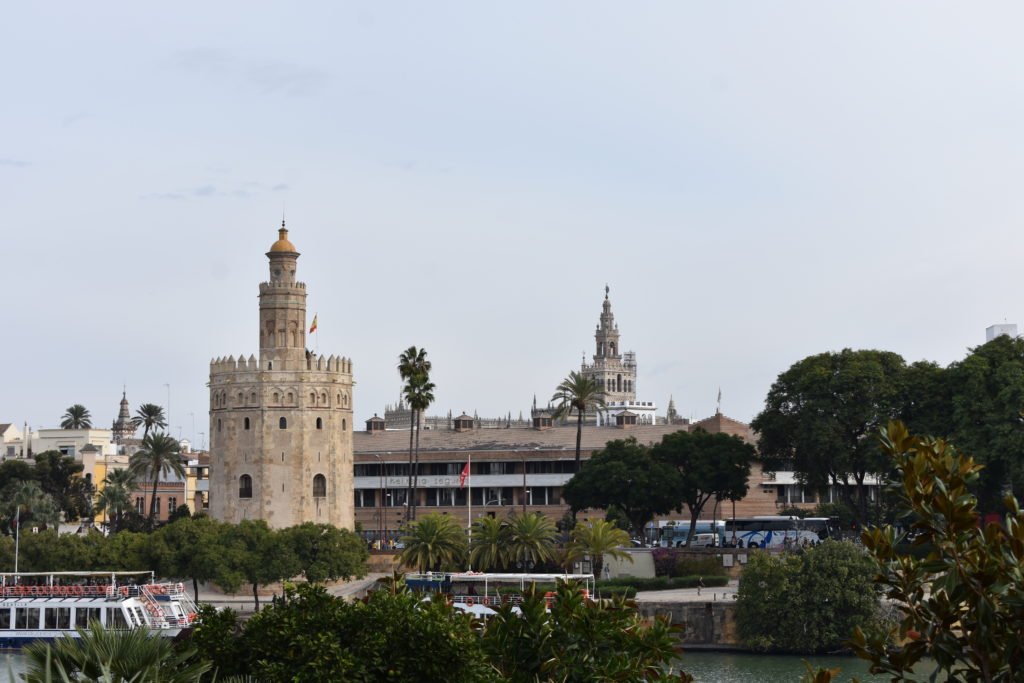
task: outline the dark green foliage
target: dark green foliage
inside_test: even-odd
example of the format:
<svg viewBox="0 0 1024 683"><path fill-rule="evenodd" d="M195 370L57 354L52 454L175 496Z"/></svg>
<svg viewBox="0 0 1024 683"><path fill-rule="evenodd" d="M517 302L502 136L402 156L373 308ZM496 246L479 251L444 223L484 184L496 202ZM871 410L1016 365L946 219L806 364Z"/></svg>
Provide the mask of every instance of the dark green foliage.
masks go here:
<svg viewBox="0 0 1024 683"><path fill-rule="evenodd" d="M532 683L539 681L579 682L604 681L687 681L689 677L669 668L680 652L674 628L661 618L645 626L634 605L619 598L608 603L583 600L579 585L560 584L548 614L543 593L536 588L527 592L520 607L521 614L513 613L511 603L506 603L488 622L482 637L482 645L488 660L503 680L515 683Z"/></svg>
<svg viewBox="0 0 1024 683"><path fill-rule="evenodd" d="M901 413L905 403L904 383L905 363L899 355L885 351L844 349L840 352L819 354L801 360L780 375L769 391L764 409L750 425L759 435L759 450L767 468L791 468L813 489L820 490L836 484L861 524L868 520L868 499L866 481L868 475L886 472L887 462L878 451L874 437L880 427Z"/></svg>
<svg viewBox="0 0 1024 683"><path fill-rule="evenodd" d="M229 676L243 675L246 670L243 643L241 639L242 625L236 612L230 609L219 610L211 605L205 604L199 606L197 611L198 621L187 641L186 647L194 649L196 661L213 662L211 672L219 681Z"/></svg>
<svg viewBox="0 0 1024 683"><path fill-rule="evenodd" d="M684 503L690 513L690 532L685 545L691 544L697 524L705 505L711 500L738 500L746 495L751 462L755 455L755 448L738 437L722 433L712 434L699 428L691 432L681 431L666 435L651 450L653 458L674 467L678 473L677 509L681 510Z"/></svg>
<svg viewBox="0 0 1024 683"><path fill-rule="evenodd" d="M631 438L607 442L605 447L590 458L563 488L563 496L574 512L590 508L613 508L626 519L634 534L641 534L645 524L658 514L667 514L679 505L680 477L674 467L653 457L650 449Z"/></svg>
<svg viewBox="0 0 1024 683"><path fill-rule="evenodd" d="M820 653L840 648L857 627L876 628L880 618L878 594L872 583L875 564L862 549L850 543L829 540L818 546L796 553L781 554L753 553L741 576L738 594L737 621L740 637L746 646L760 650L805 653Z"/></svg>
<svg viewBox="0 0 1024 683"><path fill-rule="evenodd" d="M313 583L364 576L369 552L363 539L353 532L330 525L309 522L288 528L282 532L299 562L299 568L307 580Z"/></svg>
<svg viewBox="0 0 1024 683"><path fill-rule="evenodd" d="M1020 419L1024 406L1024 339L1001 336L973 350L964 360L951 365L945 372L951 403L951 415L943 429L927 432L952 439L963 452L970 453L984 468L972 485L978 496L980 510L988 512L1003 510L1002 501L1005 486L1009 485L1018 500L1024 499L1024 420Z"/></svg>
<svg viewBox="0 0 1024 683"><path fill-rule="evenodd" d="M339 681L442 681L459 682L496 681L482 657L479 637L472 630L470 617L454 610L443 600L423 601L400 585L396 588L374 592L366 600L351 603L332 597L319 587L303 586L288 592L283 600L263 610L246 623L239 651L243 653L247 673L261 680L302 682Z"/></svg>
<svg viewBox="0 0 1024 683"><path fill-rule="evenodd" d="M186 647L175 649L169 639L153 637L144 629L124 631L107 630L95 622L87 629L79 629L80 638L65 636L52 643L40 642L28 646L22 651L28 661L26 683L49 683L53 681L102 681L106 683L140 683L144 681L167 683L198 683L210 666L208 662L193 658L193 651Z"/></svg>
<svg viewBox="0 0 1024 683"><path fill-rule="evenodd" d="M900 624L888 632L865 633L858 631L852 644L859 655L872 662L873 672L891 674L894 680L903 680L907 671L931 676L930 680L1017 682L1024 667L1024 601L1024 515L1011 495L1004 502L1009 511L1002 523L981 525L977 498L972 494L983 468L946 441L912 436L901 423L892 423L882 436L883 447L899 472L898 497L904 520L911 523L915 547L931 549L925 557L907 555L892 527L868 530L861 539L880 567L877 581L902 614ZM1001 343L1016 346L1017 339Z"/></svg>

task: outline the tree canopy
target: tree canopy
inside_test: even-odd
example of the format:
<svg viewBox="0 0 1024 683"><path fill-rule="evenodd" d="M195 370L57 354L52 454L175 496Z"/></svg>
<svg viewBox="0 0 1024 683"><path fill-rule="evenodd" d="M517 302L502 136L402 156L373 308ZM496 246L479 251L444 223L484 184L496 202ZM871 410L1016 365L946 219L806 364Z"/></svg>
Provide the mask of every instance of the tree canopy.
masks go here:
<svg viewBox="0 0 1024 683"><path fill-rule="evenodd" d="M683 504L688 508L691 518L687 547L691 542L704 507L712 499L721 500L742 498L746 494L751 462L755 455L755 448L737 436L720 433L710 433L697 427L693 432L681 431L665 435L661 442L651 448L652 457L675 468L678 473L677 509L681 509Z"/></svg>
<svg viewBox="0 0 1024 683"><path fill-rule="evenodd" d="M905 404L903 377L905 362L899 355L886 351L845 349L839 353L829 352L807 357L780 374L767 395L764 409L750 425L759 435L759 450L767 468L791 467L808 486L820 491L830 485L835 486L863 523L867 518L868 496L868 476L887 473L887 463L878 450L873 437L880 427L899 415Z"/></svg>
<svg viewBox="0 0 1024 683"><path fill-rule="evenodd" d="M669 513L680 505L681 477L674 467L653 455L650 449L631 438L607 442L605 448L593 454L572 479L563 487L563 497L575 512L590 508L608 509L611 505L622 511L628 519L633 535L642 535L645 524L656 515Z"/></svg>

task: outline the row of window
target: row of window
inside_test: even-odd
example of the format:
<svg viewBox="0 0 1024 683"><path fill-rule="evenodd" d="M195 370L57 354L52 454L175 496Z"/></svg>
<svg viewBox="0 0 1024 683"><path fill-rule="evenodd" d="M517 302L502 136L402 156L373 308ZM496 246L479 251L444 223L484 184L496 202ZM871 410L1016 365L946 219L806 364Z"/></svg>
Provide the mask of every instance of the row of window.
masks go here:
<svg viewBox="0 0 1024 683"><path fill-rule="evenodd" d="M285 405L295 405L295 394L291 392L273 392L270 396L270 405L282 405L282 399ZM316 393L317 392L309 392L307 407L329 407L327 392ZM258 406L258 392L251 392L247 404L243 392L239 392L235 395L234 407ZM227 408L229 401L226 391L214 392L212 400L213 408ZM340 391L336 396L336 405L347 409L349 401L348 394Z"/></svg>
<svg viewBox="0 0 1024 683"><path fill-rule="evenodd" d="M110 628L129 628L121 609L117 608L71 607L50 606L48 607L18 607L12 608L0 607L0 630L13 629L21 630L34 629L59 629L84 628L94 621L99 621ZM139 614L139 625L146 623Z"/></svg>
<svg viewBox="0 0 1024 683"><path fill-rule="evenodd" d="M282 416L278 421L278 425L279 429L284 430L288 429L288 423L287 418ZM245 417L243 420L243 430L251 430L251 421L249 417ZM318 431L323 429L323 418L317 417L315 421L315 427ZM218 418L217 425L218 432L223 431L223 420ZM347 419L342 419L342 431L347 430Z"/></svg>
<svg viewBox="0 0 1024 683"><path fill-rule="evenodd" d="M253 483L252 478L249 474L244 474L239 477L239 498L246 499L252 498L253 492ZM312 490L314 498L325 498L327 494L327 487L325 475L318 474L313 477Z"/></svg>
<svg viewBox="0 0 1024 683"><path fill-rule="evenodd" d="M141 515L148 515L149 511L146 507L145 497L140 496L135 498L135 504L136 512ZM168 514L173 515L178 506L177 497L168 497ZM155 500L155 512L156 516L160 516L161 506L161 500L158 496Z"/></svg>
<svg viewBox="0 0 1024 683"><path fill-rule="evenodd" d="M462 488L424 488L425 506L467 506L467 495L471 490L472 506L506 506L523 504L517 495L522 492L521 487L481 487L472 489ZM382 507L405 507L409 490L405 488L391 488L382 490L373 489L355 489L355 507L378 507L382 500ZM526 505L557 505L562 503L560 487L528 487L526 491Z"/></svg>
<svg viewBox="0 0 1024 683"><path fill-rule="evenodd" d="M354 475L360 477L385 476L410 476L410 467L408 463L359 463L354 466ZM471 475L497 475L522 474L522 461L480 461L471 464ZM571 474L575 472L575 464L573 460L550 460L546 461L529 461L525 462L527 474L540 474L563 473ZM462 462L439 462L419 463L419 476L456 476L461 474L466 463Z"/></svg>

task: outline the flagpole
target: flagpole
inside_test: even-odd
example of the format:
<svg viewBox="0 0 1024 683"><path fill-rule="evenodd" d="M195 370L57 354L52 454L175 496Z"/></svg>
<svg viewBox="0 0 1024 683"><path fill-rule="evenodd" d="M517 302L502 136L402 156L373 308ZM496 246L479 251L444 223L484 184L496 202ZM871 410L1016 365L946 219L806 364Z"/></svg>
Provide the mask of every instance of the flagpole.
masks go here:
<svg viewBox="0 0 1024 683"><path fill-rule="evenodd" d="M467 476L468 484L467 498L468 508L467 526L468 536L468 541L471 546L472 539L472 484L471 461L471 452L468 456L467 467L469 471ZM468 564L470 570L472 569L470 561Z"/></svg>

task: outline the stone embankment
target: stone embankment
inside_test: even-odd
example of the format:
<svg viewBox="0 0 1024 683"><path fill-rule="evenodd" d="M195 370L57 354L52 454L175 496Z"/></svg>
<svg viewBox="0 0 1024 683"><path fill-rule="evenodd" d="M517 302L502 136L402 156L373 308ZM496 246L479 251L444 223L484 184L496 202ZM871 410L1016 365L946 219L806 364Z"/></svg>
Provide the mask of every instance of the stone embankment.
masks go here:
<svg viewBox="0 0 1024 683"><path fill-rule="evenodd" d="M673 590L639 592L636 597L637 606L641 614L648 618L664 615L669 617L673 624L682 625L683 630L680 636L684 646L694 649L739 649L736 621L736 607L735 598L738 582L734 580L724 587L698 589L694 588Z"/></svg>

